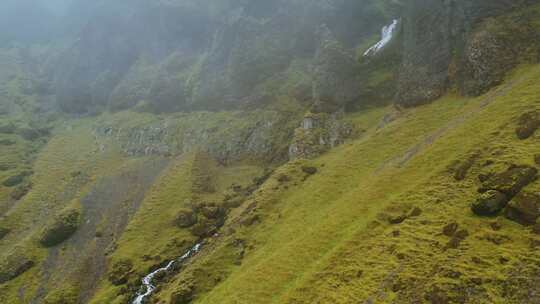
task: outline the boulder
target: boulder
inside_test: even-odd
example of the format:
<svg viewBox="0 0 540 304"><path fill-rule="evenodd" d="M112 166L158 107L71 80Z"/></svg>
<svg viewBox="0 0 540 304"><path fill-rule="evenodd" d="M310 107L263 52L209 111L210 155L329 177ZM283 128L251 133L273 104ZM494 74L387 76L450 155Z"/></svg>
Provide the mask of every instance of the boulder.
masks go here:
<svg viewBox="0 0 540 304"><path fill-rule="evenodd" d="M4 180L2 184L6 187L13 187L18 185L22 183L26 177L32 174L31 172L27 171L23 171Z"/></svg>
<svg viewBox="0 0 540 304"><path fill-rule="evenodd" d="M122 285L127 283L130 276L132 272L133 264L131 260L127 259L123 259L113 264L112 268L108 275L108 279L113 285L117 286Z"/></svg>
<svg viewBox="0 0 540 304"><path fill-rule="evenodd" d="M506 171L498 174L494 174L486 178L479 188L479 192L483 193L489 190L496 190L505 194L511 198L516 195L519 191L532 182L537 178L538 171L536 168L529 166L517 166L513 165Z"/></svg>
<svg viewBox="0 0 540 304"><path fill-rule="evenodd" d="M39 240L42 246L46 247L50 247L55 246L63 242L69 238L75 233L78 228L80 224L81 219L81 215L79 210L75 208L68 208L59 214L44 228L42 232Z"/></svg>
<svg viewBox="0 0 540 304"><path fill-rule="evenodd" d="M175 220L175 224L180 228L187 228L191 227L197 223L197 217L194 211L191 209L184 208L177 213Z"/></svg>
<svg viewBox="0 0 540 304"><path fill-rule="evenodd" d="M521 115L518 121L518 126L516 129L516 134L519 139L524 140L532 136L540 126L540 113L536 111L531 111Z"/></svg>
<svg viewBox="0 0 540 304"><path fill-rule="evenodd" d="M495 215L499 212L505 208L509 200L507 195L499 191L495 190L489 190L484 193L471 205L471 209L476 215L483 216L490 216Z"/></svg>
<svg viewBox="0 0 540 304"><path fill-rule="evenodd" d="M522 191L513 198L508 205L505 210L505 216L509 219L525 225L534 225L536 221L540 216L540 193L535 193Z"/></svg>
<svg viewBox="0 0 540 304"><path fill-rule="evenodd" d="M35 265L34 261L23 255L18 252L14 252L16 253L10 255L5 259L0 262L0 284L2 284L12 280L23 274L23 273L27 271Z"/></svg>

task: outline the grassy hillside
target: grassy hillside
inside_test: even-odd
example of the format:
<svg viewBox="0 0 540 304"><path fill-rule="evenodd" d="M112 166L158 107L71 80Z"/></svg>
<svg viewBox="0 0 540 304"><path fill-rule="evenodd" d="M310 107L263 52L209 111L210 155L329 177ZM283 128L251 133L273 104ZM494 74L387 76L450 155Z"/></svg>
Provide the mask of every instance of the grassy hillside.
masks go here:
<svg viewBox="0 0 540 304"><path fill-rule="evenodd" d="M248 143L245 147L263 151L282 150L291 126L299 124L299 115L289 113L285 118L274 112L233 112L160 115L125 112L71 120L55 127L47 144L38 151L31 175L24 178L32 185L27 194L7 205L0 226L7 233L0 238L0 299L1 303L126 303L137 292L142 276L173 258L180 256L198 240L205 239L203 249L188 264L160 277L154 303L306 303L534 303L538 288L540 237L530 229L500 216L489 218L474 216L469 205L478 197L479 175L500 172L512 164L538 166L534 161L540 147L539 133L520 141L515 133L521 114L540 109L540 66L525 66L516 70L502 85L475 99L449 95L430 105L404 110L388 106L346 114L342 119L353 126L352 139L312 160L295 160L279 165L262 157L226 162L206 150L214 145L234 151L244 151L233 143ZM153 146L164 129L166 139L175 145L174 153L146 153L130 155L129 151L144 151ZM53 231L63 236L60 245L48 245L45 236ZM196 142L179 140L198 130L203 140L199 150ZM456 180L456 168L469 163L464 179ZM64 223L65 214L79 214L78 221ZM538 180L525 188L530 192L540 191ZM2 187L0 193L6 197L13 187ZM278 128L248 132L270 124ZM227 122L227 129L218 129L219 122ZM195 120L200 129L189 128ZM454 233L445 232L454 226Z"/></svg>
<svg viewBox="0 0 540 304"><path fill-rule="evenodd" d="M539 133L526 140L519 140L515 133L517 118L525 112L540 108L539 66L519 68L503 85L480 97L472 99L448 96L432 104L399 113L396 120L378 130L374 124L362 138L350 142L312 161L295 161L278 168L267 182L230 216L221 236L212 240L210 245L180 274L170 280L156 297L165 302L186 294L195 298L194 303L527 303L534 303L540 266L540 255L537 250L540 238L529 229L503 217L483 218L473 215L469 206L477 198L478 174L492 171L497 172L512 164L534 165L534 155L539 152ZM460 182L454 179L454 165L468 159L472 153L478 154L466 178ZM452 222L458 225L458 236L449 237L443 234L443 228ZM301 170L306 166L318 167L318 173L310 177ZM354 117L357 122L370 121L374 111ZM535 181L526 190L539 191L540 183Z"/></svg>

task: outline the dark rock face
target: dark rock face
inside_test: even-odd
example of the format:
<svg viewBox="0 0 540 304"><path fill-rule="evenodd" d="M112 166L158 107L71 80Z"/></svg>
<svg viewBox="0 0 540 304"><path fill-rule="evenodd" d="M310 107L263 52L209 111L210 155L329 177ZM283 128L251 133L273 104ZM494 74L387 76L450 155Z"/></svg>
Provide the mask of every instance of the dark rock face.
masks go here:
<svg viewBox="0 0 540 304"><path fill-rule="evenodd" d="M508 205L505 210L505 216L510 219L525 225L534 225L540 216L540 193L534 193L530 192L522 191L512 199Z"/></svg>
<svg viewBox="0 0 540 304"><path fill-rule="evenodd" d="M73 235L76 231L80 225L81 215L79 210L75 209L69 209L60 213L42 232L40 238L40 242L43 246L48 247L55 246L63 242Z"/></svg>
<svg viewBox="0 0 540 304"><path fill-rule="evenodd" d="M528 166L512 166L504 172L490 176L482 184L479 189L479 192L485 192L489 190L496 190L505 194L510 198L514 196L522 190L526 186L537 178L538 169Z"/></svg>
<svg viewBox="0 0 540 304"><path fill-rule="evenodd" d="M348 53L344 47L333 37L328 28L323 26L320 30L322 37L321 45L319 48L315 57L313 90L314 98L314 112L321 112L332 113L344 108L345 104L355 101L360 95L361 90L360 81L358 77L359 69L359 65L352 55Z"/></svg>
<svg viewBox="0 0 540 304"><path fill-rule="evenodd" d="M471 206L471 210L477 215L482 216L490 216L495 215L503 209L504 209L508 202L508 197L503 193L496 190L489 190L481 195Z"/></svg>
<svg viewBox="0 0 540 304"><path fill-rule="evenodd" d="M403 26L403 60L398 82L397 103L404 106L413 106L429 102L441 96L451 86L457 87L466 95L480 95L493 86L501 82L505 73L515 66L517 54L522 53L526 48L519 47L522 43L529 44L537 38L533 31L521 30L530 28L527 18L517 18L520 25L513 27L505 23L504 28L514 28L510 35L501 35L496 25L482 24L489 17L494 17L534 3L539 3L535 0L493 0L469 1L463 0L443 1L415 0L407 3L404 11Z"/></svg>
<svg viewBox="0 0 540 304"><path fill-rule="evenodd" d="M540 112L534 111L524 113L524 114L520 116L518 123L518 127L516 129L516 134L519 139L523 140L527 139L533 135L540 126Z"/></svg>

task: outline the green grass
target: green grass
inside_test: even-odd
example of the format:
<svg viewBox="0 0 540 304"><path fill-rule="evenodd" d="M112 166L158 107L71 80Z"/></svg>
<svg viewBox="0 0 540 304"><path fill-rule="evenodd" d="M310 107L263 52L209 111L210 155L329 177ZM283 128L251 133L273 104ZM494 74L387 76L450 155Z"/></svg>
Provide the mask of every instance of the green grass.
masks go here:
<svg viewBox="0 0 540 304"><path fill-rule="evenodd" d="M212 270L203 267L212 257L226 264L226 252L233 252L224 245L241 238L248 245L245 257L240 265L221 266L217 271L228 276L210 284L208 280L200 283L204 286L217 285L209 291L202 287L195 303L343 303L360 302L371 299L377 303L409 303L413 301L424 301L428 291L440 289L450 298L460 296L463 287L475 290L468 300L477 303L521 303L520 293L504 296L504 290L516 280L511 270L527 260L531 268L525 275L532 276L540 260L538 253L530 249L530 242L536 238L526 228L501 218L497 219L505 227L500 231L493 231L489 226L493 220L473 216L468 205L476 197L475 174L486 169L480 166L480 162L496 157L497 164L512 163L532 164L538 137L521 142L514 136L515 119L523 112L539 106L540 87L536 80L540 75L540 67L534 66L517 70L512 79L520 79L510 91L495 98L492 104L482 109L486 96L473 99L448 96L432 104L403 112L397 120L380 130L371 129L361 138L337 148L310 163L318 167L321 172L304 181L300 168L304 162L292 162L278 169L274 176L242 207L233 214L228 225L237 232L226 236L207 252L186 269L186 277L193 271L202 271L215 281ZM455 182L447 169L453 161L463 159L475 149L482 149L482 156L464 182ZM441 234L443 225L455 220L471 234L458 249L443 250L449 239ZM262 222L253 226L235 225L235 217L242 219L246 206L255 202ZM419 217L410 219L399 225L391 225L384 219L389 215L408 211L413 207L419 207L424 211ZM398 166L408 151L434 134L439 134L432 144L420 145L418 153L407 162ZM182 275L165 289L163 299L183 280ZM276 179L282 173L291 180L283 184ZM501 257L509 257L510 263L500 264ZM404 291L394 293L398 286L403 283ZM400 230L400 237L391 236L394 230ZM353 120L362 121L362 115L358 114ZM498 246L492 239L504 240ZM538 182L529 187L538 190ZM459 278L452 277L452 271L458 273ZM480 287L470 282L482 281Z"/></svg>

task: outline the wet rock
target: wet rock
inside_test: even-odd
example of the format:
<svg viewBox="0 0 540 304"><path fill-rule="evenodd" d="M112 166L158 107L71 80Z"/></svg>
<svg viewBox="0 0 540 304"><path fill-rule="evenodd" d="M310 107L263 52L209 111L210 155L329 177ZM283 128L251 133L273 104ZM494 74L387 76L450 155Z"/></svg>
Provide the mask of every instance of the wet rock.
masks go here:
<svg viewBox="0 0 540 304"><path fill-rule="evenodd" d="M524 225L534 225L536 221L540 216L540 193L526 192L522 191L513 198L508 205L505 210L505 216L509 219L515 221Z"/></svg>
<svg viewBox="0 0 540 304"><path fill-rule="evenodd" d="M523 140L527 139L533 135L540 126L540 113L536 111L532 111L522 114L518 121L518 126L516 129L516 134L519 139Z"/></svg>
<svg viewBox="0 0 540 304"><path fill-rule="evenodd" d="M14 279L21 275L30 269L35 265L34 261L33 261L19 252L15 252L0 262L0 285Z"/></svg>
<svg viewBox="0 0 540 304"><path fill-rule="evenodd" d="M445 236L452 237L456 232L459 226L457 223L453 222L452 222L443 227L443 233Z"/></svg>
<svg viewBox="0 0 540 304"><path fill-rule="evenodd" d="M489 190L481 195L471 206L471 210L477 215L482 216L490 216L495 215L503 209L504 209L508 202L508 198L505 194L495 190Z"/></svg>
<svg viewBox="0 0 540 304"><path fill-rule="evenodd" d="M71 237L77 230L80 224L81 219L81 215L79 210L75 208L68 208L56 216L43 230L40 237L39 242L45 247L50 247L55 246L63 242Z"/></svg>
<svg viewBox="0 0 540 304"><path fill-rule="evenodd" d="M522 189L536 179L538 171L536 168L529 166L517 166L513 165L507 171L489 176L482 184L479 189L479 192L483 193L489 190L497 190L511 197L515 196Z"/></svg>
<svg viewBox="0 0 540 304"><path fill-rule="evenodd" d="M123 259L113 264L112 268L108 275L108 279L113 285L117 286L122 285L127 283L131 274L133 273L132 268L133 270L133 262L128 259Z"/></svg>
<svg viewBox="0 0 540 304"><path fill-rule="evenodd" d="M175 225L179 227L180 228L187 228L191 227L196 224L197 220L197 217L195 213L192 209L188 209L186 208L181 210L177 213L177 214L175 218Z"/></svg>

